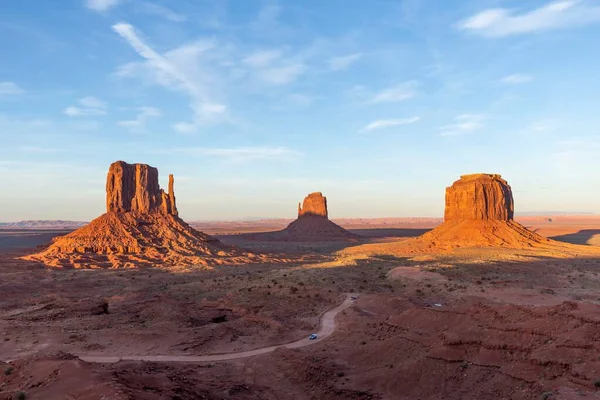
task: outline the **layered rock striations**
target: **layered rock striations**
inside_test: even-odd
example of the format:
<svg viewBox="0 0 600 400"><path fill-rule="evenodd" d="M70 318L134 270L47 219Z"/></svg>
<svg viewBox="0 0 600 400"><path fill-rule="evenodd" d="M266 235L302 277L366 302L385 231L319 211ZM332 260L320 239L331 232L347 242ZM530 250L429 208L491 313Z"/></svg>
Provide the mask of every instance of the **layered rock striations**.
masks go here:
<svg viewBox="0 0 600 400"><path fill-rule="evenodd" d="M227 263L232 264L259 261L264 257L248 253L223 244L216 239L194 229L179 218L174 193L174 178L170 174L168 193L164 192L158 184L158 169L144 164L129 164L119 160L110 166L106 186L106 204L107 212L83 227L63 237L58 237L46 250L24 258L43 262L47 265L59 267L92 268L96 267L107 268L153 266L184 267L193 265L208 266Z"/></svg>
<svg viewBox="0 0 600 400"><path fill-rule="evenodd" d="M248 238L252 240L277 241L302 242L321 242L347 240L354 240L360 237L346 230L328 219L327 199L323 196L321 192L315 192L308 195L298 207L298 218L281 231L249 235Z"/></svg>

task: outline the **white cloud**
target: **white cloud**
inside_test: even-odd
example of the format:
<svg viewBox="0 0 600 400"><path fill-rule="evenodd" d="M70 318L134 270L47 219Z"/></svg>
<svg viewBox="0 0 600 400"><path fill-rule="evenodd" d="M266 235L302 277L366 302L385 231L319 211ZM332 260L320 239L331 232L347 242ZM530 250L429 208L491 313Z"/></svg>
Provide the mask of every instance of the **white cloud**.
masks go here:
<svg viewBox="0 0 600 400"><path fill-rule="evenodd" d="M416 81L408 81L395 86L384 90L375 95L371 101L371 102L375 103L384 102L397 102L407 100L416 96L416 88L418 84Z"/></svg>
<svg viewBox="0 0 600 400"><path fill-rule="evenodd" d="M103 115L107 114L107 108L106 103L92 96L88 96L78 100L79 106L69 106L64 109L64 113L68 116L72 117L89 116L96 116Z"/></svg>
<svg viewBox="0 0 600 400"><path fill-rule="evenodd" d="M274 85L283 85L288 84L294 81L305 72L306 68L303 64L294 64L275 68L269 68L261 71L259 75L264 82Z"/></svg>
<svg viewBox="0 0 600 400"><path fill-rule="evenodd" d="M3 81L5 82L0 82L0 95L18 95L23 94L26 92L21 88L16 84L16 83L8 81Z"/></svg>
<svg viewBox="0 0 600 400"><path fill-rule="evenodd" d="M420 121L420 117L416 116L410 118L398 119L378 120L371 123L362 129L362 131L369 131L391 127L397 126L408 125L413 124Z"/></svg>
<svg viewBox="0 0 600 400"><path fill-rule="evenodd" d="M361 58L362 58L362 53L355 53L349 55L337 57L332 58L328 61L329 67L332 71L336 71L345 70Z"/></svg>
<svg viewBox="0 0 600 400"><path fill-rule="evenodd" d="M190 107L194 113L193 122L180 122L174 125L176 130L189 132L197 130L203 124L217 121L222 119L227 109L226 105L221 104L212 100L208 93L208 87L211 77L201 73L198 64L198 57L215 46L213 42L201 41L180 47L163 55L160 54L142 40L132 25L125 23L113 24L114 31L124 38L133 49L147 61L143 63L130 63L120 68L117 74L121 76L135 76L140 73L145 73L150 75L154 82L172 90L175 89L186 92L191 98Z"/></svg>
<svg viewBox="0 0 600 400"><path fill-rule="evenodd" d="M253 53L249 55L242 60L243 63L252 67L258 68L259 67L265 67L271 65L275 60L280 59L282 55L281 51L277 50L262 50Z"/></svg>
<svg viewBox="0 0 600 400"><path fill-rule="evenodd" d="M151 118L157 118L162 116L162 112L158 109L153 107L146 106L142 107L138 107L136 110L139 112L134 120L119 121L118 125L128 128L134 131L144 130L142 129L145 128L147 121Z"/></svg>
<svg viewBox="0 0 600 400"><path fill-rule="evenodd" d="M65 151L62 149L55 148L51 148L36 146L22 146L18 149L21 151L29 153L44 154L56 153Z"/></svg>
<svg viewBox="0 0 600 400"><path fill-rule="evenodd" d="M283 147L256 147L234 148L214 148L193 147L187 148L175 149L176 152L198 156L203 156L227 159L226 160L240 162L258 160L264 160L287 161L295 159L303 155L302 153Z"/></svg>
<svg viewBox="0 0 600 400"><path fill-rule="evenodd" d="M107 104L103 101L99 99L92 96L88 96L79 100L79 103L84 106L88 108L101 109L105 109Z"/></svg>
<svg viewBox="0 0 600 400"><path fill-rule="evenodd" d="M456 136L474 133L484 128L484 123L483 123L487 116L480 114L464 114L456 117L454 123L440 128L441 133L439 134L442 136Z"/></svg>
<svg viewBox="0 0 600 400"><path fill-rule="evenodd" d="M486 37L503 37L513 35L524 34L585 25L600 21L600 6L592 5L593 1L586 0L563 0L548 3L536 9L520 13L514 10L503 8L497 8L485 10L458 23L457 27L462 30L468 30Z"/></svg>
<svg viewBox="0 0 600 400"><path fill-rule="evenodd" d="M139 9L143 12L149 14L158 16L163 17L173 22L183 22L187 20L187 18L185 15L177 13L168 8L164 6L147 2L140 2L139 5Z"/></svg>
<svg viewBox="0 0 600 400"><path fill-rule="evenodd" d="M306 67L300 58L284 58L282 51L274 49L269 50L263 50L257 51L248 55L242 59L242 64L251 68L254 77L263 83L270 85L285 85L293 82L306 72Z"/></svg>
<svg viewBox="0 0 600 400"><path fill-rule="evenodd" d="M503 77L500 82L511 85L515 85L527 83L532 81L533 79L534 78L530 75L524 74L514 74Z"/></svg>
<svg viewBox="0 0 600 400"><path fill-rule="evenodd" d="M106 11L119 4L121 0L86 0L85 4L89 8L93 10L101 12Z"/></svg>

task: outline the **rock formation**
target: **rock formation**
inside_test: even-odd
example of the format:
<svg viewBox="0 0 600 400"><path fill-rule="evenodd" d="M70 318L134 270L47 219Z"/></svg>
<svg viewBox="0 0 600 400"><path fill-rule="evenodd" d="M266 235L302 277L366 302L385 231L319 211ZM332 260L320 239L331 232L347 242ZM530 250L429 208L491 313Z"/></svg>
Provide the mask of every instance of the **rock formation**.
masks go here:
<svg viewBox="0 0 600 400"><path fill-rule="evenodd" d="M169 193L167 194L159 187L158 178L158 169L145 164L128 164L122 161L117 161L110 166L107 178L106 191L106 196L107 212L126 212L155 213L159 212L176 216L178 216L173 189L174 180L173 175L169 175Z"/></svg>
<svg viewBox="0 0 600 400"><path fill-rule="evenodd" d="M25 257L25 259L42 262L50 266L84 268L107 268L153 266L181 267L192 266L209 266L217 264L234 264L260 261L265 258L223 244L219 241L201 232L195 230L179 218L175 200L173 175L169 175L169 190L166 194L159 186L157 169L144 164L128 164L122 161L117 161L111 165L107 176L106 193L106 202L107 212L83 227L65 236L59 237L46 249L40 253Z"/></svg>
<svg viewBox="0 0 600 400"><path fill-rule="evenodd" d="M446 188L446 199L444 223L415 240L422 244L429 244L436 247L487 247L500 246L518 248L526 248L542 243L547 243L549 240L528 230L513 220L514 214L514 202L511 188L506 181L496 174L473 174L463 176L450 187Z"/></svg>
<svg viewBox="0 0 600 400"><path fill-rule="evenodd" d="M334 223L328 219L327 199L323 196L321 192L315 192L310 194L305 198L303 203L298 205L298 218L281 231L263 233L248 235L247 238L252 240L275 241L304 242L322 242L359 239L359 236L348 231Z"/></svg>
<svg viewBox="0 0 600 400"><path fill-rule="evenodd" d="M456 220L495 220L508 221L513 219L514 213L514 205L511 188L506 181L502 179L500 175L486 174L473 174L471 175L464 175L450 187L446 188L446 198L445 221Z"/></svg>
<svg viewBox="0 0 600 400"><path fill-rule="evenodd" d="M327 203L327 199L323 196L321 192L315 192L310 194L305 198L303 203L298 205L298 218L311 215L314 216L319 216L323 217L328 218Z"/></svg>

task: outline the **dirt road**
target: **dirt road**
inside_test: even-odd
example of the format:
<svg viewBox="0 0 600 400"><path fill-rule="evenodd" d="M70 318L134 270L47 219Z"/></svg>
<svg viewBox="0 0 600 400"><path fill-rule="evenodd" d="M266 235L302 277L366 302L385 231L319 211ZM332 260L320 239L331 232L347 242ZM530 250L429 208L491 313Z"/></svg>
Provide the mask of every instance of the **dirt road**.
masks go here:
<svg viewBox="0 0 600 400"><path fill-rule="evenodd" d="M278 348L286 348L291 349L300 348L320 342L332 334L335 330L335 318L338 313L350 307L353 303L352 297L359 294L346 294L343 303L336 307L327 311L321 316L319 330L315 333L319 336L316 340L311 340L307 337L291 343L266 347L247 351L233 353L198 356L166 355L129 355L117 356L95 355L77 355L80 359L88 362L105 363L115 363L121 361L139 361L162 362L181 362L194 363L224 361L250 357L272 352Z"/></svg>

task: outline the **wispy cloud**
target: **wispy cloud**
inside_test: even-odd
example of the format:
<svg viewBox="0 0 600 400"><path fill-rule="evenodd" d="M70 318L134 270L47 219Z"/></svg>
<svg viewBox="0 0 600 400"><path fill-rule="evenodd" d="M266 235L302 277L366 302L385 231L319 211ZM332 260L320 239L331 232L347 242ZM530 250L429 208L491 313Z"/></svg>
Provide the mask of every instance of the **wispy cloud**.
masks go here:
<svg viewBox="0 0 600 400"><path fill-rule="evenodd" d="M400 119L396 119L378 120L371 123L364 127L361 131L369 131L386 128L397 126L408 125L416 123L420 121L420 117L416 116L415 117Z"/></svg>
<svg viewBox="0 0 600 400"><path fill-rule="evenodd" d="M103 115L107 114L107 108L106 103L92 96L82 98L78 100L78 106L70 106L64 109L64 113L68 116L72 117L91 116L96 116Z"/></svg>
<svg viewBox="0 0 600 400"><path fill-rule="evenodd" d="M538 8L520 13L515 10L503 8L487 9L458 23L457 27L462 30L467 30L483 36L492 38L531 33L586 25L591 23L600 22L600 6L589 0L563 0L548 3Z"/></svg>
<svg viewBox="0 0 600 400"><path fill-rule="evenodd" d="M54 153L63 152L64 150L62 149L46 147L34 146L23 146L19 148L19 150L27 153L42 154L50 154Z"/></svg>
<svg viewBox="0 0 600 400"><path fill-rule="evenodd" d="M532 81L533 80L533 76L526 74L514 74L503 77L500 82L511 85L517 85L527 83Z"/></svg>
<svg viewBox="0 0 600 400"><path fill-rule="evenodd" d="M265 67L269 66L276 60L282 58L282 52L278 50L261 50L253 53L249 55L242 60L242 63L256 68L261 67Z"/></svg>
<svg viewBox="0 0 600 400"><path fill-rule="evenodd" d="M233 148L216 148L194 147L177 149L176 152L197 156L202 156L220 158L232 161L241 162L259 160L290 161L302 156L303 154L285 147L255 147Z"/></svg>
<svg viewBox="0 0 600 400"><path fill-rule="evenodd" d="M168 20L175 22L183 22L187 20L187 17L184 15L176 12L164 6L152 3L141 1L143 2L138 3L139 10L144 13L166 18Z"/></svg>
<svg viewBox="0 0 600 400"><path fill-rule="evenodd" d="M3 81L5 82L0 82L0 95L17 95L24 94L25 92L22 88L17 85L16 83L8 81Z"/></svg>
<svg viewBox="0 0 600 400"><path fill-rule="evenodd" d="M299 63L273 68L264 69L259 73L259 77L265 82L269 84L276 85L283 85L288 84L294 81L305 72L306 68L303 64Z"/></svg>
<svg viewBox="0 0 600 400"><path fill-rule="evenodd" d="M484 121L486 118L486 116L482 114L463 114L455 117L455 122L452 124L444 126L439 128L441 136L456 136L474 133L484 128Z"/></svg>
<svg viewBox="0 0 600 400"><path fill-rule="evenodd" d="M157 118L162 116L162 112L158 109L153 107L145 106L143 107L139 107L136 109L138 113L135 119L131 120L119 121L118 125L125 127L133 131L142 131L146 126L147 121L151 118Z"/></svg>
<svg viewBox="0 0 600 400"><path fill-rule="evenodd" d="M119 4L121 0L85 0L85 5L92 10L101 12L106 11L113 7L114 7Z"/></svg>
<svg viewBox="0 0 600 400"><path fill-rule="evenodd" d="M332 71L337 71L344 70L348 68L353 64L363 57L362 53L355 53L344 56L334 57L328 61L329 67Z"/></svg>
<svg viewBox="0 0 600 400"><path fill-rule="evenodd" d="M197 59L200 55L213 47L215 43L203 41L182 46L164 55L160 54L142 40L132 25L125 23L113 24L114 31L124 38L133 49L143 58L147 60L141 67L146 72L150 71L153 80L158 84L170 89L175 89L186 92L191 98L190 107L194 113L193 122L180 122L174 125L175 129L184 132L193 132L206 123L215 122L223 118L226 113L227 107L211 99L206 88L207 83L201 81L197 63ZM141 65L133 63L120 68L118 74L122 76L132 76L139 72Z"/></svg>
<svg viewBox="0 0 600 400"><path fill-rule="evenodd" d="M416 89L418 85L418 81L408 81L386 89L378 93L373 97L371 101L372 103L389 102L396 102L403 101L407 100L416 96Z"/></svg>
<svg viewBox="0 0 600 400"><path fill-rule="evenodd" d="M248 55L241 60L242 65L249 67L254 77L263 83L270 85L285 85L293 82L306 72L306 67L301 59L297 58L285 58L283 52L277 49L269 49L256 51Z"/></svg>

